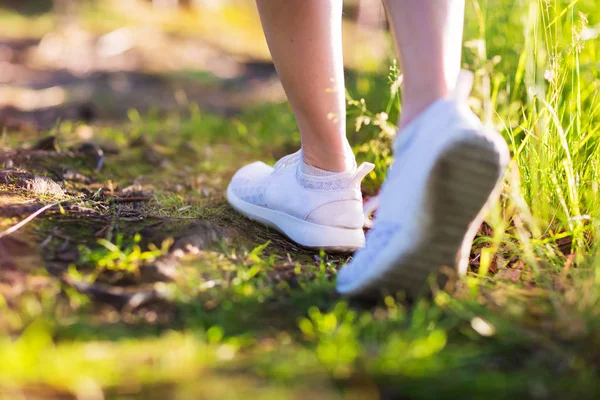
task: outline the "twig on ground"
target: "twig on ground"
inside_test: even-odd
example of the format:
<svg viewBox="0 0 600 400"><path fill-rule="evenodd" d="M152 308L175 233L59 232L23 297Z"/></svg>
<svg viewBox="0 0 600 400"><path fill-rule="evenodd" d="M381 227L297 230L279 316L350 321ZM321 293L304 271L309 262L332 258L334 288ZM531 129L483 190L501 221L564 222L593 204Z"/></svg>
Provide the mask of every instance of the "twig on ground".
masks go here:
<svg viewBox="0 0 600 400"><path fill-rule="evenodd" d="M150 197L117 197L110 200L111 203L116 203L135 202L144 202L152 200L152 198Z"/></svg>
<svg viewBox="0 0 600 400"><path fill-rule="evenodd" d="M44 241L40 243L39 247L42 248L43 248L49 244L53 237L53 236L51 233Z"/></svg>
<svg viewBox="0 0 600 400"><path fill-rule="evenodd" d="M28 223L42 213L47 210L59 204L60 203L53 203L45 206L38 210L22 221L4 231L5 232L0 232L0 238L2 238L11 234L15 232L22 227Z"/></svg>

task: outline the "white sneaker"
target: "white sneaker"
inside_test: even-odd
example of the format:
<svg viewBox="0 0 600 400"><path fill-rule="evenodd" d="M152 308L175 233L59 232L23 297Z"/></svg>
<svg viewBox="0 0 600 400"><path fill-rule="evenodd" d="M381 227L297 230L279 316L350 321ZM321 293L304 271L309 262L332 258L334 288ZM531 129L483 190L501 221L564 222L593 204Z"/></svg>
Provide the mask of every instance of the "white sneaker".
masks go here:
<svg viewBox="0 0 600 400"><path fill-rule="evenodd" d="M395 161L382 188L373 229L367 235L366 247L358 251L351 262L340 270L337 277L337 292L352 295L375 295L383 291L393 294L401 290L414 297L422 292L429 276L449 267L459 274L466 274L472 241L490 204L499 196L500 181L510 160L510 153L504 140L497 132L484 129L480 121L465 104L454 99L443 99L437 101L405 128L394 144ZM440 284L444 284L448 276L438 274Z"/></svg>
<svg viewBox="0 0 600 400"><path fill-rule="evenodd" d="M336 173L323 176L308 174L303 171L301 151L282 158L272 167L260 162L251 163L237 171L227 189L227 198L230 205L246 217L277 229L295 242L304 247L337 251L353 251L364 246L365 240L363 228L364 218L360 185L361 181L373 168L373 164L365 163L349 172Z"/></svg>

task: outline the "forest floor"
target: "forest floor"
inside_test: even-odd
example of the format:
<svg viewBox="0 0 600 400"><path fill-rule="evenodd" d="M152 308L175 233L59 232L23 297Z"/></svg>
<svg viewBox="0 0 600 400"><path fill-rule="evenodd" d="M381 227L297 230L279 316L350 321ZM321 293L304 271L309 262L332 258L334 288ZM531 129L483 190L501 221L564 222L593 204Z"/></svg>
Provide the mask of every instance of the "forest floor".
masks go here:
<svg viewBox="0 0 600 400"><path fill-rule="evenodd" d="M511 188L517 178L507 178L503 200L481 228L472 250L470 274L450 293L440 291L411 302L393 293L376 303L352 302L334 293L335 274L352 254L333 255L302 249L274 231L239 216L226 203L224 193L229 179L239 167L258 158L270 163L300 147L297 129L274 69L265 54L264 45L247 45L242 52L224 47L217 35L175 34L130 27L108 30L104 26L59 33L35 32L25 38L19 18L6 19L14 34L0 39L0 299L0 399L75 398L79 399L298 398L482 398L592 398L599 388L600 346L599 293L594 247L587 244L584 258L576 240L593 238L593 228L571 231L549 222L539 235ZM394 84L394 66L389 77L383 73L390 43L382 31L354 31L349 22L344 28L357 38L376 37L368 62L348 69L348 93L394 118L399 110L390 108L390 85ZM382 114L370 112L350 98L349 131L359 158L376 162L378 168L365 181L365 199L376 194L391 158ZM527 143L510 125L504 133L517 156L513 171L530 178L523 150ZM381 121L354 133L355 117ZM598 136L597 114L589 113L588 133ZM44 18L40 16L38 28L43 32ZM535 202L525 194L522 202ZM241 23L245 31L257 31Z"/></svg>

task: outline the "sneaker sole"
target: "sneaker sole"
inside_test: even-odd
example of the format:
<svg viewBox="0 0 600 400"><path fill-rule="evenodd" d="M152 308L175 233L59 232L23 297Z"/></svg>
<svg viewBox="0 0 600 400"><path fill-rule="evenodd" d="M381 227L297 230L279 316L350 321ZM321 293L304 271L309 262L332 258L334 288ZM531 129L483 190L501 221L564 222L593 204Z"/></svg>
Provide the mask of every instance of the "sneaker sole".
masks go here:
<svg viewBox="0 0 600 400"><path fill-rule="evenodd" d="M488 210L499 197L502 178L508 164L510 156L507 146L498 133L494 132L486 136L475 135L452 144L440 154L431 171L426 188L429 214L432 218L421 239L416 241L414 247L409 251L398 254L399 241L404 240L401 234L391 239L385 250L381 252L378 261L362 279L345 283L336 287L339 293L358 296L377 296L383 293L396 293L403 290L409 297L415 297L427 290L426 284L430 276L437 274L438 285L443 288L454 273L447 274L448 267L460 275L466 274L472 242Z"/></svg>
<svg viewBox="0 0 600 400"><path fill-rule="evenodd" d="M230 205L237 211L251 220L255 221L273 228L286 236L291 240L303 247L314 250L321 249L331 252L353 252L365 245L365 236L362 228L357 229L353 229L334 227L312 223L281 212L252 204L245 201L234 194L230 187L227 188L227 199Z"/></svg>

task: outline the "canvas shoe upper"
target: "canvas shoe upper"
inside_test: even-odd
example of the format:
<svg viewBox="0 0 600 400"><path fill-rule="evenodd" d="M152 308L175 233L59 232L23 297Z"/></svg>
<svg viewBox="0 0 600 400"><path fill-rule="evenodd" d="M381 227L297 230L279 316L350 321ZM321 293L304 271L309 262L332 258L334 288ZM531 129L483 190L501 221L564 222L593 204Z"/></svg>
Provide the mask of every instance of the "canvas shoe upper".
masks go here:
<svg viewBox="0 0 600 400"><path fill-rule="evenodd" d="M416 296L423 288L428 276L448 267L461 274L466 272L471 241L483 218L486 206L497 198L500 179L509 161L509 153L505 142L497 132L486 130L464 102L457 97L439 100L433 104L405 128L394 144L395 161L389 171L378 200L379 204L373 228L367 235L366 247L358 251L351 262L340 270L337 280L337 288L340 293L354 294L372 294L383 289L393 292L402 290ZM458 85L458 89L465 93L464 85Z"/></svg>
<svg viewBox="0 0 600 400"><path fill-rule="evenodd" d="M255 162L242 168L234 175L227 189L227 197L230 204L237 210L249 218L275 228L297 243L306 247L342 251L352 251L364 245L362 197L360 186L362 180L373 168L372 164L366 162L350 171L321 176L304 173L301 167L302 155L300 151L282 158L272 167L262 162Z"/></svg>

